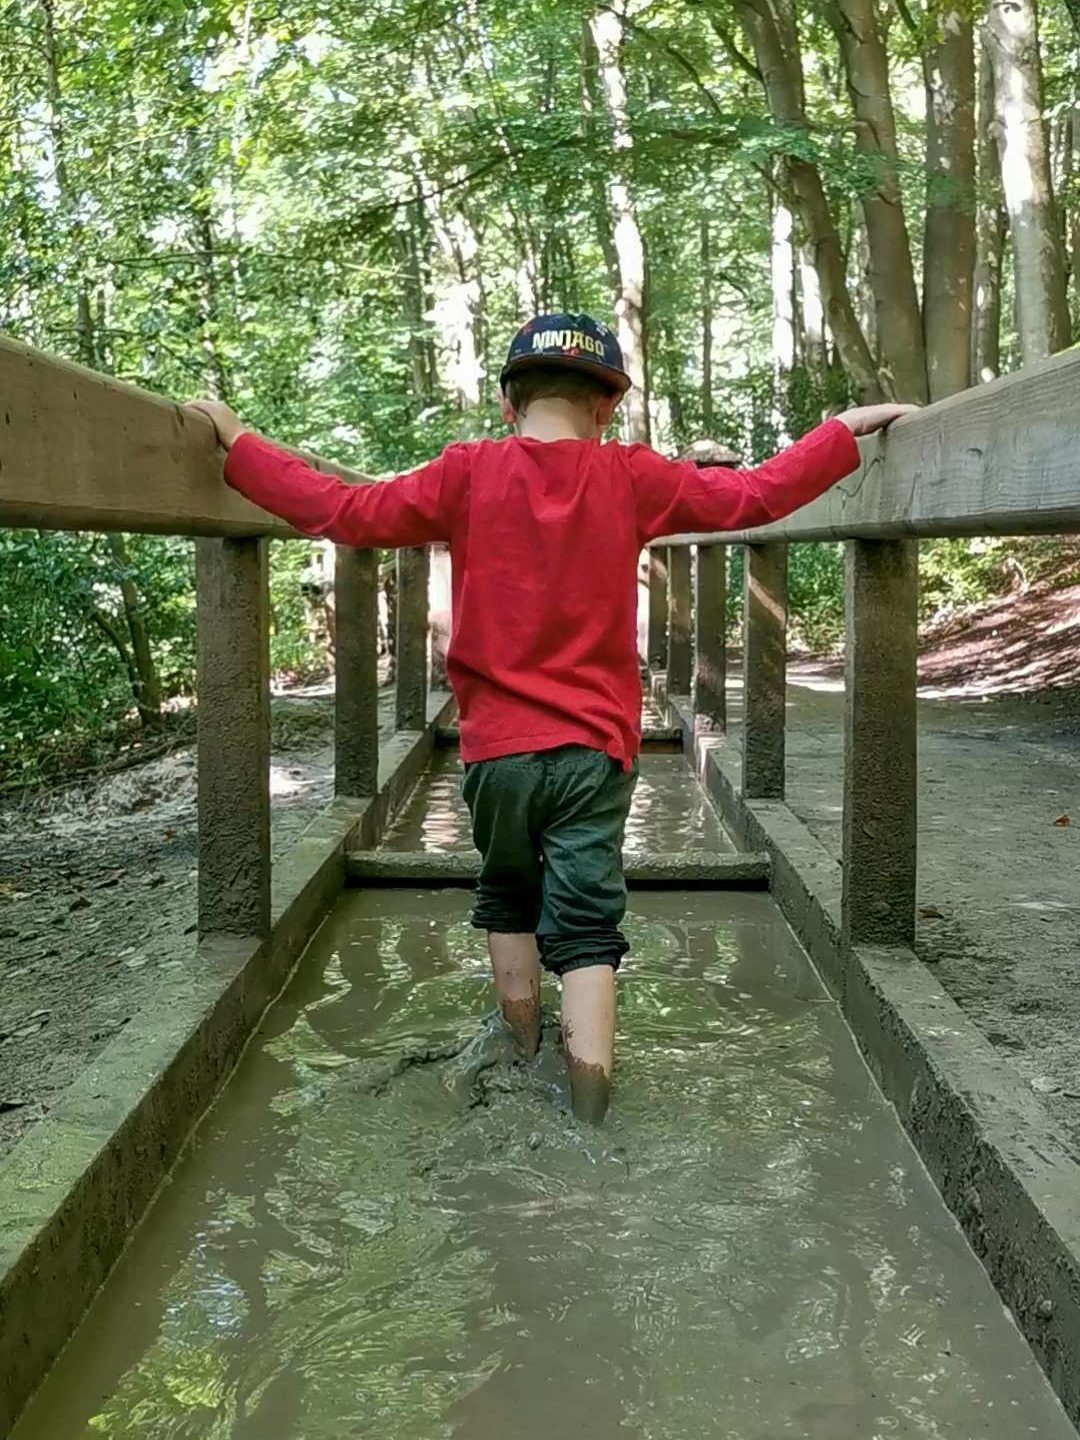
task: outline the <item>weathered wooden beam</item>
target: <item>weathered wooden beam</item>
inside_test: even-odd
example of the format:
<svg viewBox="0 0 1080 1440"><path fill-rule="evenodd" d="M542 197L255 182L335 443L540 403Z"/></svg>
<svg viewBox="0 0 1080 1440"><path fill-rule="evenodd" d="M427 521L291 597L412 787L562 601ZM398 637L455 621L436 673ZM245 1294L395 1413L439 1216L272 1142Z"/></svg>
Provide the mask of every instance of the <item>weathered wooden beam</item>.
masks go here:
<svg viewBox="0 0 1080 1440"><path fill-rule="evenodd" d="M671 547L668 552L669 626L667 663L667 688L670 695L690 695L692 679L692 656L691 565L692 559L690 546Z"/></svg>
<svg viewBox="0 0 1080 1440"><path fill-rule="evenodd" d="M774 526L721 536L680 536L679 540L785 541L1080 532L1080 349L1073 349L993 382L971 388L895 423L885 435L861 441L862 467L827 494Z"/></svg>
<svg viewBox="0 0 1080 1440"><path fill-rule="evenodd" d="M268 566L265 540L252 539L204 539L196 546L198 742L198 935L227 934L263 937L269 933L271 885L269 762L270 751Z"/></svg>
<svg viewBox="0 0 1080 1440"><path fill-rule="evenodd" d="M667 663L668 608L668 573L666 548L654 546L648 550L648 614L647 663L650 670L660 672Z"/></svg>
<svg viewBox="0 0 1080 1440"><path fill-rule="evenodd" d="M376 551L337 546L335 553L335 791L338 795L367 796L375 794L378 787L379 745L379 725L377 660L378 588L378 557Z"/></svg>
<svg viewBox="0 0 1080 1440"><path fill-rule="evenodd" d="M745 798L783 799L785 783L786 637L787 622L787 547L781 543L747 546L744 579L743 696L744 701L742 783Z"/></svg>
<svg viewBox="0 0 1080 1440"><path fill-rule="evenodd" d="M0 336L0 525L55 529L115 530L188 535L292 535L290 526L254 506L222 483L222 454L208 420L188 414L165 399ZM368 478L309 455L306 462L354 483L366 483Z"/></svg>
<svg viewBox="0 0 1080 1440"><path fill-rule="evenodd" d="M726 729L726 669L727 547L720 545L701 545L696 550L694 619L695 623L694 671L692 691L692 708L695 718L695 727L701 734Z"/></svg>
<svg viewBox="0 0 1080 1440"><path fill-rule="evenodd" d="M850 541L845 558L846 664L842 902L842 941L851 945L911 947L914 943L917 845L917 744L916 689L918 558L916 541Z"/></svg>
<svg viewBox="0 0 1080 1440"><path fill-rule="evenodd" d="M765 855L725 852L690 851L626 857L625 876L628 885L634 889L663 888L680 889L756 887L767 883L770 868ZM351 883L366 885L467 888L476 883L480 867L479 857L470 852L401 852L381 850L352 852L347 858L347 873Z"/></svg>
<svg viewBox="0 0 1080 1440"><path fill-rule="evenodd" d="M419 730L425 726L428 685L428 591L429 571L427 550L421 547L397 551L396 651L396 729L401 730Z"/></svg>

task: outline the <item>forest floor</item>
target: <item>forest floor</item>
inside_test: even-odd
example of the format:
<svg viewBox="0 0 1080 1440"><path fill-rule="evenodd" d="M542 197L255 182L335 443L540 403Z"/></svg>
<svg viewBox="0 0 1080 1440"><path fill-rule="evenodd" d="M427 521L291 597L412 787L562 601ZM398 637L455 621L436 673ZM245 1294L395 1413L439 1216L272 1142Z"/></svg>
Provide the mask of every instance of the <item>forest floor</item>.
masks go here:
<svg viewBox="0 0 1080 1440"><path fill-rule="evenodd" d="M166 755L115 773L7 797L0 821L0 1154L41 1118L92 1058L138 1012L164 973L192 963L196 910L196 819L195 748L189 742ZM333 706L329 688L313 687L275 696L272 703L272 844L275 857L285 851L332 796ZM388 735L392 728L392 691L383 689L381 729Z"/></svg>
<svg viewBox="0 0 1080 1440"><path fill-rule="evenodd" d="M993 1044L1010 1056L1076 1143L1080 1146L1080 989L1075 983L1080 847L1080 585L1063 591L1039 590L992 602L928 634L921 662L920 954ZM191 963L196 915L195 751L189 744L135 768L5 799L0 824L0 1154L49 1111L64 1088L141 1007L164 972ZM825 844L840 844L842 664L801 660L792 666L789 718L789 800ZM331 796L332 785L332 702L326 689L278 695L273 701L272 822L274 852L284 851ZM391 729L391 695L384 691L383 726Z"/></svg>
<svg viewBox="0 0 1080 1440"><path fill-rule="evenodd" d="M1054 1123L1080 1156L1080 988L1075 984L1080 900L1080 585L1056 591L1047 587L985 603L960 621L934 628L924 639L919 668L919 852L917 953L1000 1054L1005 1055L1043 1102ZM839 856L841 842L843 663L799 661L789 673L787 802L825 846Z"/></svg>

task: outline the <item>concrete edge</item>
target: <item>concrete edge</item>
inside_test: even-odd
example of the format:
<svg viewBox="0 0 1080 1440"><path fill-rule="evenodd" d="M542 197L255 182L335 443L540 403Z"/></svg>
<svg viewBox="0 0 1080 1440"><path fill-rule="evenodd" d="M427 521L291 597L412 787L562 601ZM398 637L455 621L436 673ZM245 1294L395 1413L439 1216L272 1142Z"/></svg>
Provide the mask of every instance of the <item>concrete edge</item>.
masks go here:
<svg viewBox="0 0 1080 1440"><path fill-rule="evenodd" d="M767 855L719 852L689 851L674 853L657 853L628 858L624 869L628 886L637 889L661 888L696 889L767 887L770 868ZM480 873L480 858L468 852L381 851L377 853L351 852L346 858L347 883L366 886L473 887Z"/></svg>
<svg viewBox="0 0 1080 1440"><path fill-rule="evenodd" d="M213 938L198 946L199 964L163 987L157 999L106 1046L62 1096L55 1109L0 1162L0 1437L6 1435L88 1309L197 1123L229 1077L268 1005L276 998L345 882L345 854L357 844L375 844L387 821L416 782L433 750L435 728L453 713L449 696L432 696L427 729L393 736L381 749L377 797L334 800L311 824L273 871L272 931L267 940Z"/></svg>
<svg viewBox="0 0 1080 1440"><path fill-rule="evenodd" d="M738 844L771 856L773 895L841 1010L880 1089L894 1108L935 1184L1029 1344L1073 1423L1080 1425L1080 1165L1035 1098L912 950L856 948L844 954L840 941L841 866L783 801L746 801L740 792L741 767L735 747L724 736L696 735L688 704L677 696L668 708L683 730L685 754Z"/></svg>

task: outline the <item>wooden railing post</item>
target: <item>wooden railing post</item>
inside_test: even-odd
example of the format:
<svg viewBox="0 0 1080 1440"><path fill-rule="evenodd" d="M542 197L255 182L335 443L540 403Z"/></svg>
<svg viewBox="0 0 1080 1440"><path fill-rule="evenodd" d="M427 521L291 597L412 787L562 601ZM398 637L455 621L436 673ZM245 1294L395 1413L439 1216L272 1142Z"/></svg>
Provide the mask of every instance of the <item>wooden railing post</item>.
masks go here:
<svg viewBox="0 0 1080 1440"><path fill-rule="evenodd" d="M426 725L428 682L428 632L429 572L428 551L424 548L398 550L397 557L396 645L396 730L420 730Z"/></svg>
<svg viewBox="0 0 1080 1440"><path fill-rule="evenodd" d="M669 630L667 664L667 695L689 696L691 688L692 672L691 550L687 544L668 548Z"/></svg>
<svg viewBox="0 0 1080 1440"><path fill-rule="evenodd" d="M704 733L723 731L726 727L726 673L727 547L721 544L700 544L696 552L694 619L695 623L695 657L692 696L692 704L697 732Z"/></svg>
<svg viewBox="0 0 1080 1440"><path fill-rule="evenodd" d="M785 777L786 635L787 623L787 546L782 542L746 546L744 604L743 698L744 706L742 784L745 798L780 799L784 797Z"/></svg>
<svg viewBox="0 0 1080 1440"><path fill-rule="evenodd" d="M263 937L269 933L271 906L270 810L269 610L267 541L247 538L198 540L196 548L198 741L198 932L200 936L221 933Z"/></svg>
<svg viewBox="0 0 1080 1440"><path fill-rule="evenodd" d="M377 792L379 753L379 696L377 671L378 623L378 552L338 546L335 552L335 794L351 796L371 796Z"/></svg>
<svg viewBox="0 0 1080 1440"><path fill-rule="evenodd" d="M666 547L654 546L648 550L649 572L649 597L647 660L649 671L662 671L667 663L668 604L668 572Z"/></svg>
<svg viewBox="0 0 1080 1440"><path fill-rule="evenodd" d="M842 938L849 945L912 946L914 942L917 856L917 733L916 696L918 567L918 542L857 540L847 544L845 560L846 654L842 911Z"/></svg>

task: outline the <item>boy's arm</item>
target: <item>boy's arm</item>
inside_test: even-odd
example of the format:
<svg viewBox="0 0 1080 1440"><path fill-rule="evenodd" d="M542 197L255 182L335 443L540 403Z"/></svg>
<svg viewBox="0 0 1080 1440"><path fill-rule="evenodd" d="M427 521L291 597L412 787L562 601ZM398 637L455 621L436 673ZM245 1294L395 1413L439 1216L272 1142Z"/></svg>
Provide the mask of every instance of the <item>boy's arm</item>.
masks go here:
<svg viewBox="0 0 1080 1440"><path fill-rule="evenodd" d="M807 504L858 467L860 459L854 436L879 430L917 406L883 405L853 409L820 425L782 453L756 467L734 470L718 467L700 469L691 462L669 462L646 447L634 447L632 460L639 528L642 543L664 536L693 532L715 532L748 529L776 521Z"/></svg>
<svg viewBox="0 0 1080 1440"><path fill-rule="evenodd" d="M450 539L452 505L449 497L448 462L445 453L429 464L389 481L355 486L316 470L245 429L228 407L212 402L198 402L186 408L210 418L227 453L224 475L227 483L260 507L284 519L302 533L361 548L418 546Z"/></svg>

